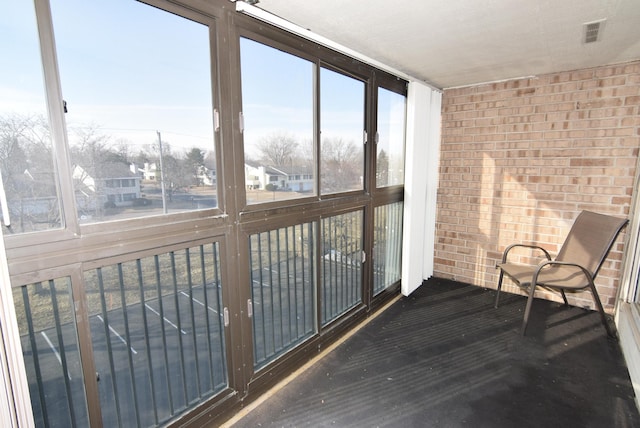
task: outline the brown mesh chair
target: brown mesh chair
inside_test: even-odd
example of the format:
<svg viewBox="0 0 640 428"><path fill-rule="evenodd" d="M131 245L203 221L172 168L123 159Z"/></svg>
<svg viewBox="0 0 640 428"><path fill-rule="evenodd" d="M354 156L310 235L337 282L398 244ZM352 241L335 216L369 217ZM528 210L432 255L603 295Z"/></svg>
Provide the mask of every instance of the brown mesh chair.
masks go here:
<svg viewBox="0 0 640 428"><path fill-rule="evenodd" d="M615 335L608 323L594 283L595 277L608 254L616 238L628 220L587 211L582 211L576 219L555 260L552 259L548 251L537 245L515 244L508 246L504 251L501 262L495 266L500 269L495 305L497 309L504 275L508 276L520 287L528 290L528 297L521 332L525 334L536 287L540 287L560 291L565 305L569 305L564 290L575 291L589 288L608 334L613 338ZM541 251L547 259L537 265L527 265L508 262L508 255L511 250L517 247L532 248Z"/></svg>

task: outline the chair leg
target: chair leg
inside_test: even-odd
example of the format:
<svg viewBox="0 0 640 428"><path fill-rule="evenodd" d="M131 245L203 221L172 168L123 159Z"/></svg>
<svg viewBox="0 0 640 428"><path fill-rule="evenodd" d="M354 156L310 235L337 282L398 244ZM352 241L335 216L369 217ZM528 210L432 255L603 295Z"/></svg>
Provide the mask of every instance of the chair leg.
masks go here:
<svg viewBox="0 0 640 428"><path fill-rule="evenodd" d="M494 308L498 308L499 298L503 280L504 272L502 269L500 272L499 280L496 292L496 296L494 306Z"/></svg>
<svg viewBox="0 0 640 428"><path fill-rule="evenodd" d="M528 323L528 319L530 314L535 292L535 286L531 284L529 294L526 306L522 325L521 330L521 335L523 336L525 335Z"/></svg>
<svg viewBox="0 0 640 428"><path fill-rule="evenodd" d="M560 290L564 303L565 306L569 306L564 289L560 289Z"/></svg>
<svg viewBox="0 0 640 428"><path fill-rule="evenodd" d="M608 336L615 338L617 337L615 333L611 328L608 322L601 302L595 286L592 282L590 286L591 291L598 310L600 314L601 320L607 332Z"/></svg>

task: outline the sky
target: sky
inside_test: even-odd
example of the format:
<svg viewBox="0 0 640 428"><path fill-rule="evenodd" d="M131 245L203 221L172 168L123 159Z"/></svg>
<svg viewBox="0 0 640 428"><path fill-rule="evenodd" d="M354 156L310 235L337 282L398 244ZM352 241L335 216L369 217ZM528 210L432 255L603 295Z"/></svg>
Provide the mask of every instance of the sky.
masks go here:
<svg viewBox="0 0 640 428"><path fill-rule="evenodd" d="M134 148L155 143L158 130L172 147L213 149L213 124L209 28L204 25L131 0L92 1L80 0L51 0L51 5L62 91L69 110L65 116L68 129L96 127L116 139L126 139ZM285 130L305 143L313 139L313 92L314 65L309 61L247 39L241 39L241 59L245 145L249 151L266 135ZM0 33L13 37L0 37L0 51L3 55L0 71L0 115L9 111L23 113L45 113L41 64L32 1L4 1L0 7ZM361 141L364 124L364 83L323 68L321 74L322 135L341 135L347 140Z"/></svg>
<svg viewBox="0 0 640 428"><path fill-rule="evenodd" d="M13 111L25 114L32 112L39 114L45 113L43 82L38 40L32 2L24 1L2 1L0 5L0 49L0 57L0 113Z"/></svg>
<svg viewBox="0 0 640 428"><path fill-rule="evenodd" d="M213 125L211 100L209 31L207 26L185 19L138 2L127 0L104 1L64 0L53 0L51 5L63 92L69 111L67 118L69 127L95 123L109 133L130 139L136 144L148 144L157 140L156 131L160 131L164 140L175 146L213 148Z"/></svg>

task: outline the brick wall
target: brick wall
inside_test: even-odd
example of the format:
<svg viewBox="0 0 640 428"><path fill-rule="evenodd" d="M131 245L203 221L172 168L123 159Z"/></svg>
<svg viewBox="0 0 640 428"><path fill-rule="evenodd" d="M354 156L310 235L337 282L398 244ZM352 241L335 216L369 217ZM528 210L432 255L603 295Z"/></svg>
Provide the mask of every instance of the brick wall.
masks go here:
<svg viewBox="0 0 640 428"><path fill-rule="evenodd" d="M584 209L620 216L628 216L640 143L640 62L546 75L516 80L445 90L443 96L441 157L438 194L434 275L489 288L496 288L498 275L495 265L507 245L516 242L539 242L555 255L578 213ZM625 235L623 232L595 281L607 311L613 310L619 278ZM570 297L571 304L593 307L590 293L583 293ZM507 280L504 285L506 291L520 291Z"/></svg>

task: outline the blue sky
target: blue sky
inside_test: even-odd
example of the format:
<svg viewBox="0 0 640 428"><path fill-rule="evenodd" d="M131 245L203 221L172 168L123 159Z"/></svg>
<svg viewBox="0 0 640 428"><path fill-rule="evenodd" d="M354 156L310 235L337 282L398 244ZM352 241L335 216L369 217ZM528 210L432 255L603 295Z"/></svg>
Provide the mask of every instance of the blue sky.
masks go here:
<svg viewBox="0 0 640 428"><path fill-rule="evenodd" d="M311 143L313 136L313 64L308 61L288 54L243 37L240 42L241 54L243 105L243 113L245 121L245 150L250 153L255 153L253 147L260 142L263 137L281 133L293 136L302 144Z"/></svg>
<svg viewBox="0 0 640 428"><path fill-rule="evenodd" d="M69 109L67 119L69 127L90 124L101 126L108 134L114 134L140 145L152 143L156 138L156 129L162 133L163 138L176 147L190 148L195 146L213 149L213 130L211 101L209 32L206 26L131 0L100 1L68 0L52 0L52 11L63 93Z"/></svg>
<svg viewBox="0 0 640 428"><path fill-rule="evenodd" d="M251 145L259 142L261 137L284 132L293 135L303 144L311 143L313 136L313 95L315 66L312 62L261 44L243 37L241 41L241 55L243 106L245 121L245 143L247 151L251 151ZM321 72L321 130L324 136L342 136L345 140L361 143L364 126L364 83L355 79L323 68Z"/></svg>
<svg viewBox="0 0 640 428"><path fill-rule="evenodd" d="M67 101L69 112L65 117L69 128L88 126L97 126L116 140L123 138L129 140L134 150L157 140L156 130L161 131L164 139L176 146L213 148L213 126L211 100L209 30L203 25L130 0L95 1L73 0L52 0L51 5L63 97ZM3 65L0 69L0 113L13 112L28 114L45 112L42 70L32 3L28 1L3 2L0 11L0 30L5 37L0 38L0 50L3 54Z"/></svg>
<svg viewBox="0 0 640 428"><path fill-rule="evenodd" d="M38 40L32 2L26 1L2 1L0 5L0 48L1 53L0 60L0 114L12 111L42 114L46 111L44 102L44 90Z"/></svg>

